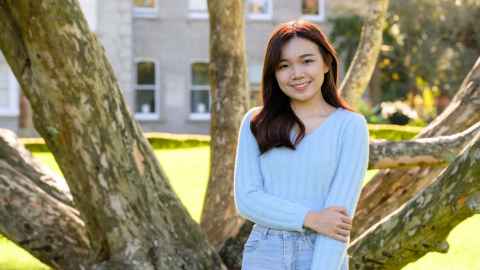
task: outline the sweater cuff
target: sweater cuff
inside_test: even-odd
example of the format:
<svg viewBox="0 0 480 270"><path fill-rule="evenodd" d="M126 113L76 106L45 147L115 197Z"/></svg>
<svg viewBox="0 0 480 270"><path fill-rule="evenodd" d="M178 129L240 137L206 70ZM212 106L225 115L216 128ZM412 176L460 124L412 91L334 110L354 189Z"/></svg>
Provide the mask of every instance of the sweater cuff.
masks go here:
<svg viewBox="0 0 480 270"><path fill-rule="evenodd" d="M311 209L304 207L306 208L301 209L301 211L299 213L299 222L301 222L297 228L298 228L297 231L302 232L306 232L304 231L309 230L308 228L304 226L306 217L307 215L311 210Z"/></svg>

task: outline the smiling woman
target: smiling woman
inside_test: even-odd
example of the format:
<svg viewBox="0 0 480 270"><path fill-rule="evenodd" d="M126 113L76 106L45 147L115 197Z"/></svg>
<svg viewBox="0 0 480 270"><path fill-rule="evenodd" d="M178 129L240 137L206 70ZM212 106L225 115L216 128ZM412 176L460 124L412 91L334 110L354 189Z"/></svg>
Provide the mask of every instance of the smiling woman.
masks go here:
<svg viewBox="0 0 480 270"><path fill-rule="evenodd" d="M318 126L337 108L351 110L347 103L340 97L337 89L338 79L338 61L335 50L328 40L325 34L314 24L304 21L294 21L279 26L273 33L268 43L264 63L264 68L262 76L262 94L264 102L263 109L253 121L253 130L262 154L275 146L283 146L294 149L294 145L298 144L306 133ZM289 137L292 128L300 131L293 145Z"/></svg>
<svg viewBox="0 0 480 270"><path fill-rule="evenodd" d="M245 115L241 124L236 156L234 183L235 204L240 215L255 223L243 251L242 269L253 270L309 269L313 270L348 269L348 258L346 251L354 211L367 167L368 157L368 130L364 116L352 111L339 95L337 86L338 62L335 51L322 31L314 24L304 21L295 21L282 24L273 32L266 49L262 81L263 106L252 109Z"/></svg>

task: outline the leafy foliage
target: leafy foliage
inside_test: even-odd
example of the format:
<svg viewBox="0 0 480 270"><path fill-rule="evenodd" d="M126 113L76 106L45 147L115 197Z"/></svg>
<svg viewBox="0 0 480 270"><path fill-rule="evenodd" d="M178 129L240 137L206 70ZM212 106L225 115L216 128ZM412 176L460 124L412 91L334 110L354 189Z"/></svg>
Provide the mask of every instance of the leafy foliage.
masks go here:
<svg viewBox="0 0 480 270"><path fill-rule="evenodd" d="M480 53L480 28L476 27L480 13L480 0L406 0L404 1L391 1L384 33L384 43L377 64L376 68L380 70L381 101L388 101L406 98L409 94L411 100L417 95L424 99L424 90L430 91L429 95L435 97L440 95L453 96L456 90ZM361 18L356 15L346 15L329 19L333 26L331 33L331 37L339 51L346 64L347 68L352 59L359 41L361 22Z"/></svg>

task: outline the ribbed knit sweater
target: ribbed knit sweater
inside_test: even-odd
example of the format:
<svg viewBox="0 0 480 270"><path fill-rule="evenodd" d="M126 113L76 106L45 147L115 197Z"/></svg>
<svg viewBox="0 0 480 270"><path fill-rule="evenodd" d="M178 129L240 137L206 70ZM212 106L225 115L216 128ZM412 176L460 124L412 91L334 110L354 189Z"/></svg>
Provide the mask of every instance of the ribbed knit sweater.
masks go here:
<svg viewBox="0 0 480 270"><path fill-rule="evenodd" d="M346 208L349 216L353 217L368 163L369 138L367 125L365 119L361 114L338 108L323 121L321 125L305 135L295 150L284 147L273 148L261 155L256 139L250 129L250 124L253 113L258 107L248 111L243 118L239 132L234 175L234 194L237 211L243 217L255 223L275 229L304 232L303 226L306 215L309 211L317 211L332 206L341 206ZM348 244L317 233L313 256L311 270L335 270L348 269L348 257L345 252ZM296 133L292 128L291 140L295 139Z"/></svg>

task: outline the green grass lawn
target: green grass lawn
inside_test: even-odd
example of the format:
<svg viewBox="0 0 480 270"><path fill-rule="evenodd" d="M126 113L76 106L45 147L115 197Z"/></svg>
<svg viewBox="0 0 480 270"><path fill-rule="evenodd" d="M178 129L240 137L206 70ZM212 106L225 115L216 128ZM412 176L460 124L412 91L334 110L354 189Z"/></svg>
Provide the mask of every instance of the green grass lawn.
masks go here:
<svg viewBox="0 0 480 270"><path fill-rule="evenodd" d="M198 222L200 217L208 176L209 148L205 146L192 148L180 149L156 150L155 152L167 175L168 176L175 191L186 206L193 218ZM416 262L408 265L404 270L465 270L480 269L480 234L476 233L480 227L480 215L476 215L462 223L453 230L448 238L450 245L450 250L447 254L431 253L428 254ZM0 270L46 270L47 268L27 253L4 238L0 238ZM33 153L36 157L56 171L60 172L52 156L48 153ZM365 180L369 179L374 175L375 171L369 171ZM184 161L188 159L188 163Z"/></svg>

